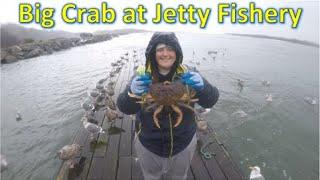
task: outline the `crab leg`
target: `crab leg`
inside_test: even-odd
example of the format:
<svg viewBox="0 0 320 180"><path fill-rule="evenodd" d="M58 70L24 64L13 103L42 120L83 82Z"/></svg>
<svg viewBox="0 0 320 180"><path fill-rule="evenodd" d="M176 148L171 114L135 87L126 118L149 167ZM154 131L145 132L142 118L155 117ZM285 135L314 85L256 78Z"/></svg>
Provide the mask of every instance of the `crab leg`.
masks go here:
<svg viewBox="0 0 320 180"><path fill-rule="evenodd" d="M152 108L156 107L158 105L155 103L151 104L150 106L146 107L145 111L148 111Z"/></svg>
<svg viewBox="0 0 320 180"><path fill-rule="evenodd" d="M154 112L153 116L154 122L159 129L160 127L159 122L159 118L158 120L157 116L162 110L164 106L162 105L160 105Z"/></svg>
<svg viewBox="0 0 320 180"><path fill-rule="evenodd" d="M128 91L128 96L134 98L141 99L142 97L129 92Z"/></svg>
<svg viewBox="0 0 320 180"><path fill-rule="evenodd" d="M178 105L186 108L192 110L190 111L195 112L194 108L193 108L190 106L182 103L178 103Z"/></svg>
<svg viewBox="0 0 320 180"><path fill-rule="evenodd" d="M171 105L172 109L178 114L178 117L174 126L175 127L176 127L180 124L182 120L183 114L179 107L175 105Z"/></svg>

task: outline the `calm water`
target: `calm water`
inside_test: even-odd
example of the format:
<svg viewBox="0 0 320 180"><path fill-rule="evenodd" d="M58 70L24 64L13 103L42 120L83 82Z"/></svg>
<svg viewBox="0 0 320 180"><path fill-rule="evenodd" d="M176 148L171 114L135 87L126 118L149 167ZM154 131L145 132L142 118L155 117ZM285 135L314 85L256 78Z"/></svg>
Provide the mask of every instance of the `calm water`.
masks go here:
<svg viewBox="0 0 320 180"><path fill-rule="evenodd" d="M318 48L281 41L246 37L239 37L228 35L210 35L178 34L184 53L184 63L196 66L207 79L220 90L220 99L214 108L206 117L212 126L217 130L221 140L226 144L235 160L248 176L249 172L247 167L251 165L258 165L267 179L277 180L290 179L318 179L318 155L319 145L318 134L319 102L315 105L308 104L303 98L308 97L319 99L319 57ZM80 119L84 112L79 105L87 96L87 91L91 88L111 70L110 63L115 61L127 51L137 50L142 63L144 59L143 52L152 34L133 34L116 38L110 41L75 48L48 56L39 57L11 64L2 65L1 70L1 153L5 155L9 163L8 169L2 173L2 179L52 179L57 172L61 162L55 157L56 151L66 144L70 143L76 132L81 125ZM241 92L237 84L237 79L244 80L244 86ZM274 100L268 103L265 99L265 94L272 94ZM18 110L22 115L22 121L16 122L15 116ZM271 82L270 87L262 86L263 79ZM248 116L240 117L236 112L240 110L244 111ZM217 54L208 54L208 51L217 51Z"/></svg>

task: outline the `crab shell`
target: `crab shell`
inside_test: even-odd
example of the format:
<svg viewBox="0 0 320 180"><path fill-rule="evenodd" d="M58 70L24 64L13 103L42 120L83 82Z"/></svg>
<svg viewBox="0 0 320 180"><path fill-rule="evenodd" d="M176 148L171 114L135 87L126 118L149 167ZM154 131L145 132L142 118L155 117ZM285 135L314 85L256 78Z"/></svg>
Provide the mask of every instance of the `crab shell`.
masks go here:
<svg viewBox="0 0 320 180"><path fill-rule="evenodd" d="M172 83L165 81L167 82L160 83L156 83L151 85L150 90L149 92L152 98L157 104L162 105L169 106L176 103L178 101L184 96L187 91L185 86L181 83L177 82Z"/></svg>

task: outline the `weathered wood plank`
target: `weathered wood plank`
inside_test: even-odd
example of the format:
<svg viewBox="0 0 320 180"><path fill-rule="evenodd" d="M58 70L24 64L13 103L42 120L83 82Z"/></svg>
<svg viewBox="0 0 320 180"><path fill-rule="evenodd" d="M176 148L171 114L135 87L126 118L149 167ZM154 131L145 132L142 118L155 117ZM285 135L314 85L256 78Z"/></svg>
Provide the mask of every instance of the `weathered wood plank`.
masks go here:
<svg viewBox="0 0 320 180"><path fill-rule="evenodd" d="M196 179L203 180L210 180L212 179L209 174L201 159L201 158L198 153L195 153L192 160L191 164L191 168L194 175L195 180Z"/></svg>
<svg viewBox="0 0 320 180"><path fill-rule="evenodd" d="M131 139L132 131L131 133L132 127L132 120L130 116L126 115L124 115L122 127L123 128L125 132L121 133L120 147L119 156L131 156L131 143L132 143Z"/></svg>
<svg viewBox="0 0 320 180"><path fill-rule="evenodd" d="M208 167L211 167L211 165L215 165L214 166L218 165L223 173L227 178L228 179L245 179L241 171L238 170L235 165L232 161L231 157L228 152L224 149L223 144L218 140L217 136L214 131L214 129L210 126L208 126L208 130L209 134L214 137L215 143L211 144L208 148L209 151L215 152L216 156L214 156L215 161L212 161L210 165L209 162L205 163ZM212 136L211 139L212 141Z"/></svg>
<svg viewBox="0 0 320 180"><path fill-rule="evenodd" d="M212 140L207 136L210 136L209 133L206 134L202 132L198 131L197 132L197 136L199 137L198 144L197 152L201 157L202 161L204 164L209 173L211 178L214 179L226 179L226 178L223 172L220 168L219 164L217 163L215 158L214 156L210 159L205 159L200 152L200 148L206 143ZM214 149L213 150L212 145L217 143L215 140L213 143L208 145L208 147L205 147L204 150L206 153L207 151L216 153L216 149Z"/></svg>
<svg viewBox="0 0 320 180"><path fill-rule="evenodd" d="M105 168L103 172L103 179L108 180L114 180L116 179L118 164L118 157L120 134L116 134L109 136L108 146L105 157L104 158L104 163L103 167ZM115 122L115 126L121 128L122 122L122 120L118 120Z"/></svg>
<svg viewBox="0 0 320 180"><path fill-rule="evenodd" d="M91 166L91 164L93 152L92 146L89 133L86 131L85 133L87 134L85 143L83 146L81 153L81 157L87 158L84 164L84 167L80 175L75 177L75 179L86 179L87 176L90 168ZM102 122L104 117L104 113L101 111L96 111L94 115L95 119L97 120L99 125L101 125ZM97 139L97 135L96 134L95 139ZM83 127L80 128L84 129Z"/></svg>
<svg viewBox="0 0 320 180"><path fill-rule="evenodd" d="M105 169L104 170L105 159L101 157L93 157L92 160L88 173L88 176L82 180L86 179L95 180L101 180L103 176L103 172Z"/></svg>
<svg viewBox="0 0 320 180"><path fill-rule="evenodd" d="M117 180L127 180L131 179L132 172L131 171L131 156L127 156L129 157L120 157L119 160L119 166L117 176Z"/></svg>

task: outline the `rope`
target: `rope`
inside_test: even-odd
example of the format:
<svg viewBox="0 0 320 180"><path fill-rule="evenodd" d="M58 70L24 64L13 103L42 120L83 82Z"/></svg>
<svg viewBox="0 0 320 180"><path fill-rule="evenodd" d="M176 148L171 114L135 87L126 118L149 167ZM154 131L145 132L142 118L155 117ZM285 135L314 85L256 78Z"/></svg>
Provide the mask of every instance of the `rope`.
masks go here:
<svg viewBox="0 0 320 180"><path fill-rule="evenodd" d="M210 159L217 154L213 153L215 152L206 151L205 153L204 149L211 144L215 143L215 140L211 140L207 142L203 145L202 146L200 149L200 152L203 158L204 157L206 159Z"/></svg>
<svg viewBox="0 0 320 180"><path fill-rule="evenodd" d="M218 139L214 138L213 140L209 140L204 144L201 146L200 151L201 154L203 158L208 159L210 159L217 154L213 153L215 152L205 151L205 148L214 143L216 143L216 140ZM200 114L196 113L195 119L197 120L195 121L199 121L200 119ZM214 133L213 136L215 137Z"/></svg>

